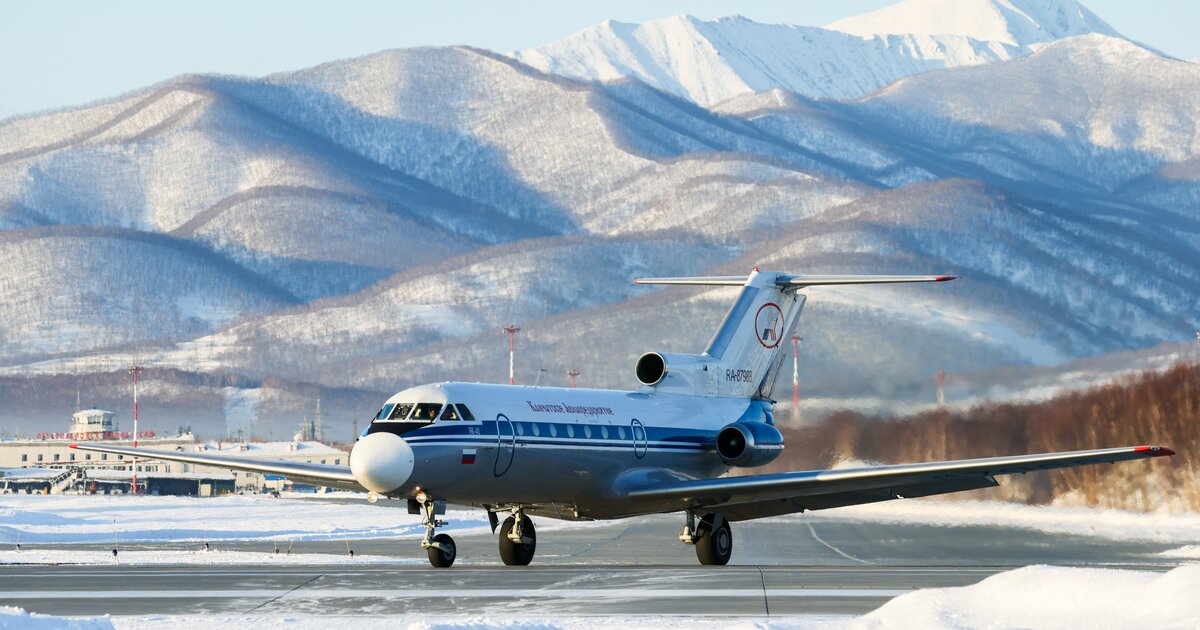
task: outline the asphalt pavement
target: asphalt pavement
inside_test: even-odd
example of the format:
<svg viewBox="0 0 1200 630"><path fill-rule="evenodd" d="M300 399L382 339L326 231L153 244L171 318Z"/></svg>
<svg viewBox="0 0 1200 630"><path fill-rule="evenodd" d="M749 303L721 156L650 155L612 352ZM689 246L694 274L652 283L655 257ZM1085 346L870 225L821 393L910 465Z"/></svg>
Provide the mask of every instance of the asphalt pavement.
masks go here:
<svg viewBox="0 0 1200 630"><path fill-rule="evenodd" d="M253 564L193 566L133 565L114 561L90 565L0 565L0 604L58 615L224 614L289 615L302 614L375 615L402 614L639 615L653 614L751 616L813 614L856 614L870 611L895 596L915 589L973 584L997 572L1032 564L1123 567L1166 571L1178 563L1155 556L1169 545L1124 542L993 527L949 527L848 522L815 515L734 524L734 561L727 567L699 567L693 549L676 540L682 523L679 516L658 516L539 530L537 556L530 567L505 567L499 562L495 536L484 531L457 535L458 559L450 569L431 569L415 539L300 542L293 544L293 554L327 554L322 564L277 566ZM220 542L212 545L222 550L271 553L274 542ZM123 544L123 551L197 549L197 543ZM72 545L79 559L94 561L112 552L108 545ZM395 564L364 564L364 555L394 558ZM347 543L360 560L346 554Z"/></svg>

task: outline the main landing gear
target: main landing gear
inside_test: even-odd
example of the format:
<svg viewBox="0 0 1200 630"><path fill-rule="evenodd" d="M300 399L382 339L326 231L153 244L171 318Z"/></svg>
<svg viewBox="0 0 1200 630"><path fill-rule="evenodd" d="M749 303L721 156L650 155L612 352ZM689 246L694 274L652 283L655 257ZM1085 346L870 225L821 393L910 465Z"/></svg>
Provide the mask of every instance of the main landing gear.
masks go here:
<svg viewBox="0 0 1200 630"><path fill-rule="evenodd" d="M536 533L532 520L524 514L522 508L518 507L513 509L513 514L505 519L500 529L499 542L499 549L501 558L505 565L514 566L525 566L531 563L534 556L536 547Z"/></svg>
<svg viewBox="0 0 1200 630"><path fill-rule="evenodd" d="M421 543L422 548L426 549L430 564L436 568L447 568L452 565L456 557L456 547L452 537L446 534L435 534L436 528L445 524L445 522L437 519L435 513L435 502L427 497L425 500L416 502L423 516L422 522L426 530L425 535Z"/></svg>
<svg viewBox="0 0 1200 630"><path fill-rule="evenodd" d="M697 525L694 511L688 510L686 514L686 523L679 536L681 541L695 546L698 559L702 565L726 565L730 560L732 553L732 539L731 528L728 522L721 513L704 514Z"/></svg>

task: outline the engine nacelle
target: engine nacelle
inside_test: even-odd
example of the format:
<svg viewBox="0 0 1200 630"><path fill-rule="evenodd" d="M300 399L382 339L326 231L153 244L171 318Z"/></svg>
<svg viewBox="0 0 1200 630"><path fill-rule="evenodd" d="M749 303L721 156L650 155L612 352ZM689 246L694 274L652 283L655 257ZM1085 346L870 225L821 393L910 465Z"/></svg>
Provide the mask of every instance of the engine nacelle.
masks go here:
<svg viewBox="0 0 1200 630"><path fill-rule="evenodd" d="M649 352L640 356L635 365L635 372L638 379L643 385L653 386L661 390L700 395L716 395L716 365L710 357L699 355L674 354Z"/></svg>
<svg viewBox="0 0 1200 630"><path fill-rule="evenodd" d="M738 467L753 467L765 465L777 458L784 448L783 436L774 426L761 422L736 422L726 426L718 433L715 444L717 453L725 464Z"/></svg>

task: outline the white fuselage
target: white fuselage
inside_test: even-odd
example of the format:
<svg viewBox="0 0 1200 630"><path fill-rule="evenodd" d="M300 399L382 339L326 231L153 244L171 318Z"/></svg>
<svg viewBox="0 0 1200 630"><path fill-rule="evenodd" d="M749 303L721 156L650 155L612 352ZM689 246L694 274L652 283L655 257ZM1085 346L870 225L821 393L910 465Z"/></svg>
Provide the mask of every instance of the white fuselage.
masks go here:
<svg viewBox="0 0 1200 630"><path fill-rule="evenodd" d="M623 487L656 479L664 481L714 477L730 469L715 452L714 442L720 429L734 422L771 422L768 402L646 391L625 391L455 383L414 387L391 397L356 445L350 461L356 475L374 485L373 492L404 497L422 490L436 499L464 505L528 505L535 511L565 518L609 518L655 510L618 501ZM368 468L387 472L374 478ZM430 421L427 414L436 409L437 418Z"/></svg>

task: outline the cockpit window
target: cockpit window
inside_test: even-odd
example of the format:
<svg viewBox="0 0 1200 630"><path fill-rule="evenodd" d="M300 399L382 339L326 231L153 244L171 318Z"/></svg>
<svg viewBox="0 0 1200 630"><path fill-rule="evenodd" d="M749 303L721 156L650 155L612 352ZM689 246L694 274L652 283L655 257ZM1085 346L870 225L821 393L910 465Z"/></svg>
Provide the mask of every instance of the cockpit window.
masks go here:
<svg viewBox="0 0 1200 630"><path fill-rule="evenodd" d="M440 417L440 420L447 421L456 421L460 419L458 413L453 404L447 404L444 409Z"/></svg>
<svg viewBox="0 0 1200 630"><path fill-rule="evenodd" d="M470 410L463 404L457 404L456 406L459 412L459 417L467 421L474 421L475 418Z"/></svg>
<svg viewBox="0 0 1200 630"><path fill-rule="evenodd" d="M401 421L407 418L414 405L410 403L399 403L394 408L388 419L394 421Z"/></svg>
<svg viewBox="0 0 1200 630"><path fill-rule="evenodd" d="M436 421L438 414L442 407L442 403L421 403L416 405L411 418L412 421L431 422Z"/></svg>
<svg viewBox="0 0 1200 630"><path fill-rule="evenodd" d="M378 413L376 417L377 420L384 420L388 418L390 413L395 406L395 403L389 403L384 405Z"/></svg>

